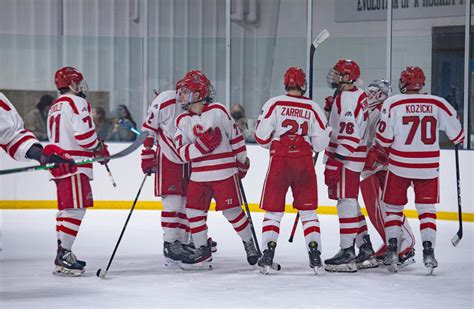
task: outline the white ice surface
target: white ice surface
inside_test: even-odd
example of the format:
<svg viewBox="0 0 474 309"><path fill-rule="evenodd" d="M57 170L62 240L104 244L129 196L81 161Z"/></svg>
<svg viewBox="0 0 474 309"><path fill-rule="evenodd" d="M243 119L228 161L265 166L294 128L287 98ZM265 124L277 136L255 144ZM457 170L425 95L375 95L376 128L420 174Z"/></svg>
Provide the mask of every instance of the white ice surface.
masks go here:
<svg viewBox="0 0 474 309"><path fill-rule="evenodd" d="M473 224L465 223L465 236L457 248L453 248L449 240L457 230L457 222L438 221L438 239L436 253L439 264L434 276L428 276L422 261L417 220L410 220L417 237L416 256L417 263L395 275L383 268L361 271L354 274L323 273L316 277L309 267L302 232L299 228L293 245L287 241L294 218L294 214L286 214L283 220L275 261L282 265L282 271L264 277L246 263L243 247L238 237L220 213L210 212L209 219L210 234L218 243L218 251L214 256L214 271L188 272L180 270L167 270L162 267L162 241L159 211L136 211L133 215L106 280L98 279L95 275L97 268L105 268L127 215L129 211L96 210L88 211L73 249L79 258L86 260L88 264L84 276L77 278L56 277L51 274L56 249L55 236L55 210L1 210L3 242L0 265L1 281L0 308L108 308L247 308L260 307L283 308L385 308L389 307L406 308L474 308L473 249ZM336 216L322 216L323 258L330 258L338 249L338 225ZM253 219L259 231L261 227L262 213L253 213ZM380 239L372 232L375 248L380 244Z"/></svg>

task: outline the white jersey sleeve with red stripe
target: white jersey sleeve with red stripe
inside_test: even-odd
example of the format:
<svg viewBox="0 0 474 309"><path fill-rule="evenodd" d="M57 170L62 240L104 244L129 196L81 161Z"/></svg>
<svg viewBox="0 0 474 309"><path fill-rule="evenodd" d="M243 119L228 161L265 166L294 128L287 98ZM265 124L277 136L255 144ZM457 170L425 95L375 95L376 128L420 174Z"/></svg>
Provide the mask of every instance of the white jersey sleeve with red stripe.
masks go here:
<svg viewBox="0 0 474 309"><path fill-rule="evenodd" d="M153 101L149 107L147 117L142 127L142 130L150 132L155 139L162 152L166 157L166 158L175 163L183 163L177 152L174 140L176 133L176 119L182 112L181 107L176 102L176 91L171 90L160 93Z"/></svg>
<svg viewBox="0 0 474 309"><path fill-rule="evenodd" d="M21 161L27 160L26 155L27 152L34 143L39 143L33 133L25 129L23 121L11 102L6 97L3 93L0 92L0 145L13 159Z"/></svg>
<svg viewBox="0 0 474 309"><path fill-rule="evenodd" d="M336 98L335 102L330 114L329 123L333 130L328 148L326 149L325 158L333 157L337 154L345 158L343 162L345 168L357 172L362 171L364 166L367 154L367 129L369 114L366 93L362 90L355 87L353 89L341 92Z"/></svg>
<svg viewBox="0 0 474 309"><path fill-rule="evenodd" d="M197 182L215 181L227 179L237 173L236 160L240 162L246 162L247 154L244 138L234 121L224 106L218 102L206 105L201 115L198 115L187 112L180 115L176 121L176 143L178 152L182 160L186 162L191 162L191 175L190 179ZM222 135L222 140L218 147L211 154L204 155L193 145L199 135L211 128L220 128Z"/></svg>
<svg viewBox="0 0 474 309"><path fill-rule="evenodd" d="M308 98L301 96L282 95L277 97L272 98L265 103L257 122L255 136L258 143L265 148L269 148L273 140L278 140L285 134L294 134L301 135L312 147L315 152L320 152L328 146L331 129L327 127L327 120L321 108L313 101Z"/></svg>
<svg viewBox="0 0 474 309"><path fill-rule="evenodd" d="M99 143L92 118L90 104L85 99L75 95L66 94L60 96L53 104L50 109L48 114L47 125L48 136L50 142L58 145L69 153L75 161L81 161L93 157L92 150L98 147ZM77 173L81 173L93 180L92 164L79 165ZM67 174L62 177L67 177Z"/></svg>
<svg viewBox="0 0 474 309"><path fill-rule="evenodd" d="M456 144L464 140L464 134L455 110L445 99L433 95L419 94L400 94L389 98L384 102L381 119L377 128L377 142L386 147L391 147L389 158L389 170L395 174L402 177L420 179L431 179L439 176L439 130L443 130L451 141Z"/></svg>

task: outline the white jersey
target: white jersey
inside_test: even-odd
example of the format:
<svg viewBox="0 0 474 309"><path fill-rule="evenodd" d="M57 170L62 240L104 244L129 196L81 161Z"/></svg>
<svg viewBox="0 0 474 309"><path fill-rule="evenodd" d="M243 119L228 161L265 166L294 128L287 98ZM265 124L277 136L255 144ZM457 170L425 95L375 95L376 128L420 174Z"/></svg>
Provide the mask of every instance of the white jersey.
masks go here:
<svg viewBox="0 0 474 309"><path fill-rule="evenodd" d="M311 147L314 152L319 152L325 149L329 142L329 136L332 129L327 127L327 120L321 108L312 100L302 96L282 95L270 99L265 103L257 122L255 135L257 143L266 148L271 148L272 141L279 141L282 136L289 134L302 136Z"/></svg>
<svg viewBox="0 0 474 309"><path fill-rule="evenodd" d="M367 144L368 150L375 144L376 138L376 134L377 126L381 116L382 102L371 108L370 108L366 134L367 136ZM361 174L361 178L365 179L374 174L382 170L386 170L386 167L387 166L375 161L373 170L363 170Z"/></svg>
<svg viewBox="0 0 474 309"><path fill-rule="evenodd" d="M150 132L151 136L154 136L155 140L156 140L161 152L166 158L175 163L183 163L177 152L174 141L174 138L176 134L176 118L183 112L179 104L176 103L176 91L172 90L162 92L154 99L149 108L147 117L145 122L143 123L142 130Z"/></svg>
<svg viewBox="0 0 474 309"><path fill-rule="evenodd" d="M191 173L190 180L197 182L203 182L223 180L229 178L237 173L237 161L244 163L247 157L247 153L244 138L234 121L224 106L219 103L208 103L204 108L201 115L194 114L190 112L186 112L180 115L176 121L176 141L177 149L181 159L185 162L191 162ZM195 147L194 143L199 135L211 128L216 128L220 128L222 135L222 140L218 147L211 154L204 155Z"/></svg>
<svg viewBox="0 0 474 309"><path fill-rule="evenodd" d="M367 128L369 115L368 108L367 97L365 92L357 87L351 89L340 93L336 98L329 117L329 124L333 129L329 145L325 153L325 161L329 157L333 157L337 154L346 158L343 162L344 167L355 172L361 172L365 164L367 153Z"/></svg>
<svg viewBox="0 0 474 309"><path fill-rule="evenodd" d="M386 99L382 108L382 115L377 130L377 142L384 147L391 147L390 152L388 170L401 177L419 179L431 179L439 176L439 130L445 131L450 140L456 144L465 137L460 123L457 118L455 109L444 99L434 95L418 94L399 94Z"/></svg>
<svg viewBox="0 0 474 309"><path fill-rule="evenodd" d="M3 93L0 92L0 145L13 159L21 161L29 159L25 155L34 143L39 143L33 133L25 129L23 121L11 102L6 97Z"/></svg>
<svg viewBox="0 0 474 309"><path fill-rule="evenodd" d="M91 108L89 102L79 96L68 94L64 94L54 101L48 113L47 126L49 141L57 145L65 150L72 156L75 161L79 161L91 158L93 154L92 150L98 147L99 143L95 129L95 125L92 119L91 112ZM93 179L92 164L78 165L77 173L85 174L89 179ZM68 174L61 177L61 178L70 176L72 174Z"/></svg>

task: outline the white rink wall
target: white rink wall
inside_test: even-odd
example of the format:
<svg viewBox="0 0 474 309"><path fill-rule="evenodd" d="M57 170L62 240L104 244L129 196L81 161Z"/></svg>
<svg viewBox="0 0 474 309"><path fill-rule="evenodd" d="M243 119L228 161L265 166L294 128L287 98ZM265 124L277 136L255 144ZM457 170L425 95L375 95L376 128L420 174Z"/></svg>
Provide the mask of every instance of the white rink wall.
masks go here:
<svg viewBox="0 0 474 309"><path fill-rule="evenodd" d="M111 161L109 164L118 187L114 189L103 166L98 165L94 167L95 178L92 184L94 199L108 201L133 201L143 175L140 168L140 151L138 150L127 157ZM2 201L29 201L33 204L37 201L50 201L56 199L55 186L53 182L48 181L49 173L43 172L32 172L12 175L0 176L0 206ZM268 151L256 145L247 145L251 166L250 170L244 181L248 202L252 204L258 204L268 164ZM441 202L437 207L438 211L457 212L456 181L454 155L454 150L441 150L440 188ZM474 151L460 151L462 203L464 213L474 213L474 176ZM319 205L324 206L335 206L335 202L328 199L326 189L323 180L323 171L322 158L319 158L317 165ZM6 169L34 164L34 162L18 162L11 159L2 151L0 155L0 169ZM153 182L150 178L145 185L140 200L149 201L156 201L153 192ZM109 149L111 153L115 153L129 145L122 143L109 143ZM410 189L409 194L409 204L407 209L414 209L413 194ZM287 196L287 205L292 203L291 192ZM360 203L363 208L363 199L359 198Z"/></svg>

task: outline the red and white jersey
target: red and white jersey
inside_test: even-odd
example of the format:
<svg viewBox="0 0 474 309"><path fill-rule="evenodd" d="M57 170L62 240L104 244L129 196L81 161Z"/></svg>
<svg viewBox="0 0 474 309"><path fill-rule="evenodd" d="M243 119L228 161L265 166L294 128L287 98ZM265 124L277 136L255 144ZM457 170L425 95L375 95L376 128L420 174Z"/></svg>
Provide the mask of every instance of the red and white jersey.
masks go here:
<svg viewBox="0 0 474 309"><path fill-rule="evenodd" d="M464 134L460 123L457 118L455 109L444 99L438 96L423 94L399 94L386 99L382 108L382 115L377 130L377 142L384 147L391 147L390 152L388 169L400 177L419 179L431 179L439 176L439 130L443 130L451 141L455 144L463 140Z"/></svg>
<svg viewBox="0 0 474 309"><path fill-rule="evenodd" d="M3 93L0 92L0 145L13 159L21 161L24 160L28 160L26 154L33 144L39 143L33 133L25 129L23 121L11 102L6 97Z"/></svg>
<svg viewBox="0 0 474 309"><path fill-rule="evenodd" d="M366 94L363 90L354 87L351 89L340 93L336 98L329 117L329 124L333 129L329 145L325 153L325 161L329 157L333 157L337 154L344 157L344 167L355 172L361 172L365 164L367 153L367 128L369 116L368 105Z"/></svg>
<svg viewBox="0 0 474 309"><path fill-rule="evenodd" d="M176 119L183 112L180 106L176 102L176 91L172 90L168 90L160 93L153 101L148 110L148 114L145 122L143 123L142 130L150 132L155 139L162 152L166 157L166 158L175 163L183 163L175 147L174 138L176 134Z"/></svg>
<svg viewBox="0 0 474 309"><path fill-rule="evenodd" d="M279 141L281 137L287 134L298 135L302 136L311 147L314 152L319 152L325 149L329 142L329 137L331 133L331 128L327 127L327 120L323 112L317 103L306 97L302 96L295 96L286 94L269 99L264 105L257 122L255 134L256 140L260 145L266 148L270 148L273 141Z"/></svg>
<svg viewBox="0 0 474 309"><path fill-rule="evenodd" d="M375 144L376 138L376 134L377 126L381 116L382 103L372 107L371 109L369 105L369 115L366 134L367 136L367 144L368 150ZM382 170L387 170L387 166L375 161L373 170L363 170L361 174L362 179L365 179L374 174Z"/></svg>
<svg viewBox="0 0 474 309"><path fill-rule="evenodd" d="M90 103L84 99L76 95L68 94L64 94L54 101L48 113L47 126L48 136L50 142L56 144L68 152L72 156L75 161L81 161L93 157L92 150L98 147L99 143L95 129L95 125L92 119ZM85 174L89 179L93 179L92 164L78 165L77 173ZM65 174L62 178L70 176Z"/></svg>
<svg viewBox="0 0 474 309"><path fill-rule="evenodd" d="M190 112L186 112L180 115L176 120L176 141L177 149L181 159L185 162L191 162L191 173L190 180L198 182L203 182L223 180L228 178L237 173L236 160L243 163L247 157L247 152L244 138L231 116L224 106L219 103L209 103L204 108L201 115L194 114ZM220 128L222 135L222 140L218 147L211 154L204 155L193 145L199 135L211 128Z"/></svg>

